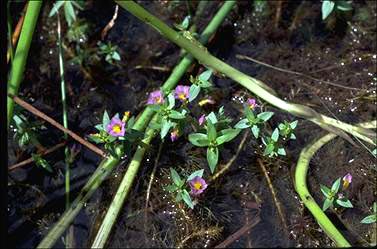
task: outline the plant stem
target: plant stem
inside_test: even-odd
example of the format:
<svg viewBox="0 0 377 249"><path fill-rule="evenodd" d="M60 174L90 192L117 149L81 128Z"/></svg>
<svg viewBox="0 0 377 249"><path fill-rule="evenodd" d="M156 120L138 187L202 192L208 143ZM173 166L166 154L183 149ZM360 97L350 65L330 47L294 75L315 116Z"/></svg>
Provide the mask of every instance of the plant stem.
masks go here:
<svg viewBox="0 0 377 249"><path fill-rule="evenodd" d="M10 0L7 4L7 27L8 43L7 60L7 64L10 56L11 63L12 61L13 63L14 54L14 50L12 42L12 24L10 12Z"/></svg>
<svg viewBox="0 0 377 249"><path fill-rule="evenodd" d="M9 74L8 88L7 90L8 94L17 95L19 88L23 75L29 50L39 13L43 1L29 1L26 13L19 40L14 57L14 59L12 63L10 75ZM10 122L13 116L14 103L11 97L7 96L7 127L9 127Z"/></svg>
<svg viewBox="0 0 377 249"><path fill-rule="evenodd" d="M330 141L337 136L335 134L330 133L317 140L316 140L310 144L305 147L301 152L298 160L296 169L295 174L295 187L296 191L299 195L305 206L307 207L326 234L335 242L338 247L348 247L352 246L349 243L338 230L318 205L310 194L310 193L307 187L306 178L309 167L310 160L314 155L322 146ZM370 128L377 126L373 122L366 123L360 124L360 126Z"/></svg>
<svg viewBox="0 0 377 249"><path fill-rule="evenodd" d="M156 17L151 14L133 1L115 1L121 6L144 22L150 25L166 38L173 42L190 53L203 64L211 68L215 71L222 73L240 84L267 102L296 116L305 118L315 123L324 129L342 136L345 137L342 133L344 131L349 133L374 145L375 144L374 140L377 134L372 131L359 127L348 124L318 113L311 108L303 105L291 103L285 101L272 94L270 88L262 82L243 73L220 60L209 53L206 48L198 46L197 44L187 39L172 29Z"/></svg>
<svg viewBox="0 0 377 249"><path fill-rule="evenodd" d="M117 147L118 157L109 156L103 160L81 191L79 195L72 204L70 208L62 216L44 238L38 246L38 248L50 248L54 245L56 241L70 224L83 206L84 202L88 200L95 191L106 178L111 171L119 162L122 153L119 147ZM209 37L214 34L217 29L235 4L235 2L226 1L224 4L208 25L201 35L199 40L204 43L208 42ZM190 55L186 55L174 69L169 77L162 86L162 88L165 93L171 91L176 86L178 82L193 62L193 57ZM139 116L133 127L136 130L142 131L146 128L155 113L150 107L147 107ZM141 154L143 149L139 147L135 153L133 158L137 158ZM128 168L126 174L128 177L127 172L135 170ZM136 161L133 163L134 167L138 167Z"/></svg>
<svg viewBox="0 0 377 249"><path fill-rule="evenodd" d="M130 163L126 172L103 221L95 239L92 245L92 248L102 248L105 244L122 206L126 198L136 176L146 149L138 147ZM220 9L203 32L200 39L201 42L207 42L210 36L214 33L231 10L235 3L234 1L229 1L224 3ZM192 56L188 55L187 54L178 66L182 65L183 69L176 67L173 71L172 75L178 74L180 76L174 78L170 77L165 83L162 88L164 92L169 92L172 87L176 85L179 79L191 64L193 60ZM149 144L154 136L155 131L152 129L148 129L143 143ZM157 118L156 114L153 119ZM135 125L139 123L136 121Z"/></svg>

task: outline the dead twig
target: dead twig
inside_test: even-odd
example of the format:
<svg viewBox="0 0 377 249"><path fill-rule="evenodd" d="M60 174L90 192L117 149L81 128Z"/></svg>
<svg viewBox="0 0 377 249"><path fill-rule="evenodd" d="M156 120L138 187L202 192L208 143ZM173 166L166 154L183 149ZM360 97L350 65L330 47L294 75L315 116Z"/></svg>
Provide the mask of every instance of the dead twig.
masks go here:
<svg viewBox="0 0 377 249"><path fill-rule="evenodd" d="M279 21L281 17L281 11L283 2L282 0L278 0L276 4L277 4L275 19L274 24L274 28L277 29L278 27Z"/></svg>
<svg viewBox="0 0 377 249"><path fill-rule="evenodd" d="M163 66L148 66L138 65L133 68L134 69L151 69L159 71L168 72L171 70L169 67Z"/></svg>
<svg viewBox="0 0 377 249"><path fill-rule="evenodd" d="M258 64L277 70L283 72L296 75L305 77L309 79L327 84L337 87L344 88L344 89L360 91L364 89L345 86L335 83L328 81L323 80L307 75L303 73L293 71L285 69L280 68L261 61L255 59L244 55L238 54L237 53L236 58L243 60L247 60L252 61Z"/></svg>
<svg viewBox="0 0 377 249"><path fill-rule="evenodd" d="M54 146L49 149L45 150L38 154L41 156L44 156L53 152L66 145L66 141L64 141ZM23 161L13 165L8 168L8 171L11 171L15 169L33 162L34 161L32 157Z"/></svg>
<svg viewBox="0 0 377 249"><path fill-rule="evenodd" d="M281 222L285 229L285 232L289 231L288 230L286 222L282 208L280 203L278 199L270 178L264 165L264 164L260 158L257 159L259 165L263 172L268 184L268 186L272 195L274 203L277 209Z"/></svg>
<svg viewBox="0 0 377 249"><path fill-rule="evenodd" d="M225 166L220 169L222 170L220 170L209 179L209 182L211 182L218 178L220 176L226 171L228 170L233 163L237 158L244 145L246 141L246 139L249 133L248 130L244 133L244 134L236 152L236 154L229 160Z"/></svg>
<svg viewBox="0 0 377 249"><path fill-rule="evenodd" d="M22 12L22 14L16 26L12 36L12 46L15 47L19 37L23 23L25 15L26 10L28 5L28 3L26 3ZM9 61L10 57L10 53L7 52L7 64Z"/></svg>
<svg viewBox="0 0 377 249"><path fill-rule="evenodd" d="M149 183L147 189L145 204L145 206L144 211L145 209L144 216L144 230L147 231L148 217L148 208L150 196L150 193L151 189L155 174L158 164L162 149L163 145L163 140L160 144L158 151L157 156L155 160L154 166L151 174ZM153 211L152 205L151 208Z"/></svg>
<svg viewBox="0 0 377 249"><path fill-rule="evenodd" d="M116 5L114 14L112 18L102 31L101 34L101 40L105 40L104 39L108 32L114 25L118 15L118 5Z"/></svg>
<svg viewBox="0 0 377 249"><path fill-rule="evenodd" d="M82 138L78 135L70 130L65 128L60 124L45 114L26 102L18 97L10 94L7 95L10 97L14 100L15 104L16 103L30 112L46 121L57 128L66 133L70 136L75 140L102 157L106 157L106 153L94 145Z"/></svg>
<svg viewBox="0 0 377 249"><path fill-rule="evenodd" d="M222 242L213 248L225 248L231 244L242 236L247 232L261 221L261 220L258 214L257 216L255 216L252 223L247 223L233 234L231 235L226 239Z"/></svg>

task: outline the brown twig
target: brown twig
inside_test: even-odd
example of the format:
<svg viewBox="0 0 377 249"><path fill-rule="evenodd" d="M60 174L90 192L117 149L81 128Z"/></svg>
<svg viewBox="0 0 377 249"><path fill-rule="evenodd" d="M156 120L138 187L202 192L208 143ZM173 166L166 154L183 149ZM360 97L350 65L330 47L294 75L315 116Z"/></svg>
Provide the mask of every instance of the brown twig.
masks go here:
<svg viewBox="0 0 377 249"><path fill-rule="evenodd" d="M261 61L255 59L244 55L238 54L237 53L236 58L243 60L241 59L252 61L259 64L276 70L287 73L305 77L315 81L322 82L326 84L350 90L354 90L359 91L363 89L345 86L335 83L328 81L322 80L302 73L289 70L280 68Z"/></svg>
<svg viewBox="0 0 377 249"><path fill-rule="evenodd" d="M12 36L12 46L15 47L19 37L23 23L25 14L28 4L29 3L26 3L22 12L22 14L16 26ZM10 58L10 54L8 52L7 54L7 63L8 63Z"/></svg>
<svg viewBox="0 0 377 249"><path fill-rule="evenodd" d="M275 29L278 28L279 21L281 17L281 11L283 2L282 0L278 0L276 4L277 4L275 19L274 24Z"/></svg>
<svg viewBox="0 0 377 249"><path fill-rule="evenodd" d="M66 141L65 141L56 145L49 149L45 150L38 154L41 156L44 156L53 152L64 146L66 143ZM33 162L33 158L32 157L23 161L13 165L8 168L8 171L11 171L15 169Z"/></svg>
<svg viewBox="0 0 377 249"><path fill-rule="evenodd" d="M118 14L118 5L116 5L114 14L112 18L102 31L101 34L101 40L105 40L104 39L110 29L114 26L116 18L117 18Z"/></svg>
<svg viewBox="0 0 377 249"><path fill-rule="evenodd" d="M268 186L272 195L273 199L279 215L281 222L285 229L285 233L288 230L286 222L282 208L280 203L278 199L270 178L264 165L264 164L260 158L257 159L259 165L263 172L268 184Z"/></svg>
<svg viewBox="0 0 377 249"><path fill-rule="evenodd" d="M251 223L247 223L233 234L231 235L226 239L215 247L216 248L225 248L238 239L242 236L252 228L259 223L261 219L260 218L258 214L253 220L253 222Z"/></svg>
<svg viewBox="0 0 377 249"><path fill-rule="evenodd" d="M134 69L151 69L159 71L168 72L171 70L169 67L163 66L148 66L138 65L133 68Z"/></svg>
<svg viewBox="0 0 377 249"><path fill-rule="evenodd" d="M26 102L19 98L19 97L8 94L9 98L10 96L14 101L16 103L30 112L46 121L57 128L66 133L70 136L75 140L102 157L106 157L106 153L94 145L79 136L75 133L70 130L65 128L60 124L45 114Z"/></svg>
<svg viewBox="0 0 377 249"><path fill-rule="evenodd" d="M211 182L218 178L220 176L227 170L228 170L233 163L237 158L244 145L246 141L246 139L249 133L248 130L244 133L244 134L236 152L236 154L229 160L225 166L220 169L222 170L220 170L209 179L209 182Z"/></svg>

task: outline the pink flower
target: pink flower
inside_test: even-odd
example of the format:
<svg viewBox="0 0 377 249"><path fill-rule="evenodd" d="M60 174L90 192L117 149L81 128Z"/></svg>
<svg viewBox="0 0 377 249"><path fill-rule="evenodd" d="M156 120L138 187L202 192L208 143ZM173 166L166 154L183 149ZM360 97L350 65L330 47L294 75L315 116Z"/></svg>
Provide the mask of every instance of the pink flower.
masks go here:
<svg viewBox="0 0 377 249"><path fill-rule="evenodd" d="M158 90L151 92L149 95L149 97L147 101L147 104L159 104L164 103L164 100L163 95L161 91L162 90Z"/></svg>
<svg viewBox="0 0 377 249"><path fill-rule="evenodd" d="M343 178L343 189L346 189L352 181L352 175L349 173L347 173Z"/></svg>
<svg viewBox="0 0 377 249"><path fill-rule="evenodd" d="M111 120L107 127L106 131L112 136L117 137L124 136L125 132L125 122L122 122L119 118L114 116Z"/></svg>
<svg viewBox="0 0 377 249"><path fill-rule="evenodd" d="M178 138L178 131L179 130L175 129L171 132L171 136L170 137L172 142L176 141Z"/></svg>
<svg viewBox="0 0 377 249"><path fill-rule="evenodd" d="M194 196L197 196L201 194L207 187L208 186L204 179L198 176L197 176L190 180L189 183L191 189L190 194Z"/></svg>
<svg viewBox="0 0 377 249"><path fill-rule="evenodd" d="M260 106L256 104L256 100L253 98L248 98L247 101L247 103L250 109L253 110L256 108L254 107Z"/></svg>
<svg viewBox="0 0 377 249"><path fill-rule="evenodd" d="M187 101L187 100L189 97L189 91L190 87L189 86L179 85L178 85L175 90L175 98L181 100L183 102Z"/></svg>
<svg viewBox="0 0 377 249"><path fill-rule="evenodd" d="M205 114L202 114L198 120L200 126L204 124L203 123L205 122Z"/></svg>

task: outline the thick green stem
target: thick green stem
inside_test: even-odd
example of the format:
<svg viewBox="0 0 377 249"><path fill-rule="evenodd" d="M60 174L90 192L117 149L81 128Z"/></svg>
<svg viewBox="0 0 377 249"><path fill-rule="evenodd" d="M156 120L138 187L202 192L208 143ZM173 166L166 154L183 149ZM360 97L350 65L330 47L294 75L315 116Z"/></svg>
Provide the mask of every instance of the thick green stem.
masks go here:
<svg viewBox="0 0 377 249"><path fill-rule="evenodd" d="M311 159L314 155L322 146L330 141L338 135L330 133L315 141L304 148L301 152L298 160L296 169L295 174L295 188L305 206L307 207L324 231L336 244L339 247L349 247L351 246L347 240L343 236L334 225L322 210L320 206L316 203L314 199L311 195L308 189L306 181L307 173L309 168L309 164ZM374 122L361 124L359 125L368 128L376 127L376 125Z"/></svg>
<svg viewBox="0 0 377 249"><path fill-rule="evenodd" d="M201 63L227 76L240 84L270 104L297 116L305 118L319 125L323 128L332 132L336 132L336 130L340 129L368 142L368 143L375 144L373 140L376 136L374 132L366 129L348 124L334 119L318 113L314 110L306 106L287 102L274 95L269 87L262 82L243 73L220 60L209 53L206 48L198 46L196 43L189 40L172 29L156 17L151 14L139 5L132 1L115 1L121 6L144 22L148 24L155 29L166 38L173 42L194 56Z"/></svg>
<svg viewBox="0 0 377 249"><path fill-rule="evenodd" d="M81 191L79 196L75 200L67 211L62 216L59 220L49 232L38 246L38 248L51 248L57 240L70 224L81 209L83 205L100 185L111 171L118 164L122 154L120 150L118 150L118 158L110 156L103 160ZM162 86L163 92L168 92L173 89L192 63L194 58L190 55L186 55L174 69L169 77ZM201 35L199 40L204 43L206 43L211 35L215 32L236 2L233 1L224 3L224 4L208 25ZM147 107L140 115L132 128L137 130L142 131L146 128L155 113L151 108ZM140 155L145 152L139 151L143 149L139 147L133 156L137 159L137 154ZM138 168L136 161L132 164ZM97 184L93 184L94 180ZM87 192L89 188L91 191Z"/></svg>
<svg viewBox="0 0 377 249"><path fill-rule="evenodd" d="M92 245L92 248L103 248L110 234L112 228L127 196L131 188L143 158L146 149L139 147L135 153L132 160L129 165L127 170L108 210L95 239ZM207 27L203 32L200 38L200 42L206 43L211 35L215 32L235 4L235 1L228 1L223 5ZM188 55L182 61L185 70L178 68L179 79L191 64L193 60L192 56ZM149 144L154 136L155 132L153 129L147 129L143 143ZM174 82L172 84L176 85L177 79L170 77L164 85L164 87L167 83ZM169 89L163 87L163 91L169 91ZM156 114L154 119L157 119Z"/></svg>
<svg viewBox="0 0 377 249"><path fill-rule="evenodd" d="M42 1L29 1L28 5L19 39L14 57L11 68L11 71L9 77L7 93L9 94L17 96L20 84L22 80L23 75L32 38L38 17ZM13 112L14 104L13 99L8 96L7 99L7 127L9 127L10 122L13 116Z"/></svg>
<svg viewBox="0 0 377 249"><path fill-rule="evenodd" d="M7 6L7 26L8 42L7 59L7 64L8 62L8 54L10 57L10 61L13 62L14 55L14 51L12 41L12 24L10 12L10 1L8 1Z"/></svg>
<svg viewBox="0 0 377 249"><path fill-rule="evenodd" d="M98 231L95 239L92 245L92 248L103 248L110 234L112 228L114 224L128 194L132 187L146 150L146 148L139 146L135 153L121 182L116 193L115 194L104 219L103 220L101 226ZM156 131L153 129L147 129L143 141L145 144L149 144L153 138ZM158 118L157 114L155 114L152 122Z"/></svg>

